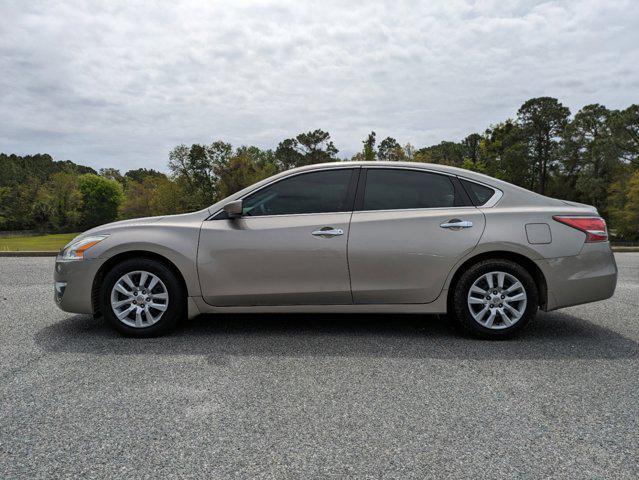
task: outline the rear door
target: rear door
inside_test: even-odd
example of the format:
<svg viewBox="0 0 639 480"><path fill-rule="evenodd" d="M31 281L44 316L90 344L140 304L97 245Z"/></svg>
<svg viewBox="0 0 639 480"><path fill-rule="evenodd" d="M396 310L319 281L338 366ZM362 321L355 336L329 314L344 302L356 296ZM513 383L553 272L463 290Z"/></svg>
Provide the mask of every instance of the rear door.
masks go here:
<svg viewBox="0 0 639 480"><path fill-rule="evenodd" d="M476 246L484 229L485 221L483 213L470 204L470 200L456 177L418 169L383 167L363 169L360 177L355 210L351 219L348 247L348 256L354 302L358 304L409 303L428 303L434 301L440 294L447 276L457 261Z"/></svg>

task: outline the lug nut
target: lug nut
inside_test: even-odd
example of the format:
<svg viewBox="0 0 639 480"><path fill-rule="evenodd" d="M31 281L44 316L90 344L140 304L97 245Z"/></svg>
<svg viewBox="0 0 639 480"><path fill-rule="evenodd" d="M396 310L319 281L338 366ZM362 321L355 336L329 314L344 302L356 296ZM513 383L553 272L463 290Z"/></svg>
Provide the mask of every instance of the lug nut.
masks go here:
<svg viewBox="0 0 639 480"><path fill-rule="evenodd" d="M505 296L503 295L501 295L501 299L505 299Z"/></svg>
<svg viewBox="0 0 639 480"><path fill-rule="evenodd" d="M503 304L500 303L499 306L500 308L503 307Z"/></svg>
<svg viewBox="0 0 639 480"><path fill-rule="evenodd" d="M134 299L132 303L134 304L137 304L137 301L135 300Z"/></svg>

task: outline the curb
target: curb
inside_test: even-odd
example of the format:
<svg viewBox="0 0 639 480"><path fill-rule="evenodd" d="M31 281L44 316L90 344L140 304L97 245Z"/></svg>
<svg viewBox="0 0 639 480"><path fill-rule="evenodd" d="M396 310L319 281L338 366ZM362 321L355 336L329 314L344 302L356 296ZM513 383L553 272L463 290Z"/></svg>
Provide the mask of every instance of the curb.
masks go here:
<svg viewBox="0 0 639 480"><path fill-rule="evenodd" d="M624 252L639 252L639 247L635 246L634 247L630 246L628 247L621 246L617 247L612 247L612 251L615 252L619 253Z"/></svg>
<svg viewBox="0 0 639 480"><path fill-rule="evenodd" d="M0 257L54 257L58 255L58 251L0 251Z"/></svg>

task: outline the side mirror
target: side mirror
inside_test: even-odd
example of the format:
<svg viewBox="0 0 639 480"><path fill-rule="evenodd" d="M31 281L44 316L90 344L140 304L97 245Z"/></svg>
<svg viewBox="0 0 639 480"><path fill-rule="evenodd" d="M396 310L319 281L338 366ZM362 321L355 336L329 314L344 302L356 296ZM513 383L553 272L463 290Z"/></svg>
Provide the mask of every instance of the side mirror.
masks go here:
<svg viewBox="0 0 639 480"><path fill-rule="evenodd" d="M229 218L237 218L242 216L243 208L243 200L237 200L228 203L224 205L223 210L227 214Z"/></svg>

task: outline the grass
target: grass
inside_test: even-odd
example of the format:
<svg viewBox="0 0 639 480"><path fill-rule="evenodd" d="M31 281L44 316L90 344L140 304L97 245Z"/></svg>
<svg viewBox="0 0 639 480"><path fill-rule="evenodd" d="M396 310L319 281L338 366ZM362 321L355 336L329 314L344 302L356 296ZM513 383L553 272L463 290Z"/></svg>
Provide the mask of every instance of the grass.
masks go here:
<svg viewBox="0 0 639 480"><path fill-rule="evenodd" d="M0 251L58 251L79 233L70 233L68 234L48 234L50 235L12 237L0 238Z"/></svg>

